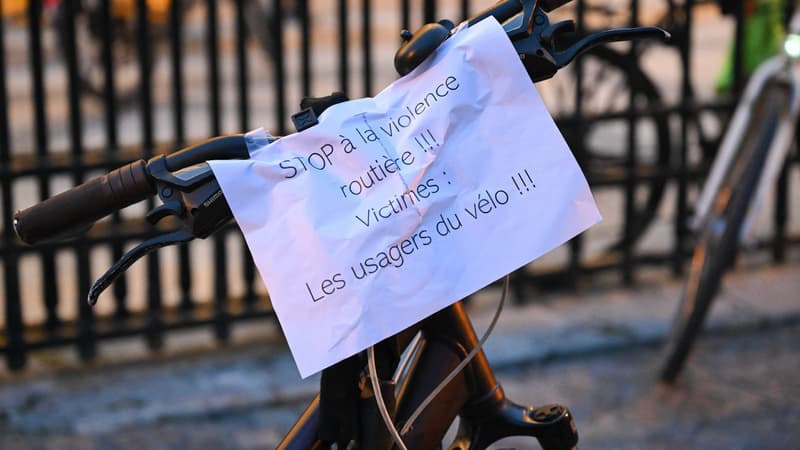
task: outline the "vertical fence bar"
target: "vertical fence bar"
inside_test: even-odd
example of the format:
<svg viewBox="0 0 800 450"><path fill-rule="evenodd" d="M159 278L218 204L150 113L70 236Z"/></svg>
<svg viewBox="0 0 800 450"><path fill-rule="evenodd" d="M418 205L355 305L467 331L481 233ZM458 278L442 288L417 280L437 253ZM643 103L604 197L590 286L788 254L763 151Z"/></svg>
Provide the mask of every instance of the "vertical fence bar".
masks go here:
<svg viewBox="0 0 800 450"><path fill-rule="evenodd" d="M236 0L235 4L236 24L235 28L236 36L237 82L239 129L244 132L249 128L250 116L250 112L248 98L248 69L246 49L247 38L244 0Z"/></svg>
<svg viewBox="0 0 800 450"><path fill-rule="evenodd" d="M184 82L182 48L183 26L183 0L173 0L169 15L170 50L172 94L172 109L174 145L176 149L186 146L184 110ZM191 291L192 282L191 269L191 246L185 243L178 245L178 275L180 294L179 309L184 312L192 311L195 306Z"/></svg>
<svg viewBox="0 0 800 450"><path fill-rule="evenodd" d="M48 131L46 113L46 96L44 82L44 68L41 35L42 5L41 1L31 1L28 6L28 37L30 60L30 68L32 79L36 155L39 160L46 161L48 157ZM44 302L46 313L45 328L50 331L55 331L59 326L61 322L57 312L58 302L58 291L56 283L56 268L54 250L46 250L41 253L40 262L42 267ZM39 192L39 199L44 200L50 196L49 177L41 172L37 177L37 184ZM63 26L59 26L57 31L62 31Z"/></svg>
<svg viewBox="0 0 800 450"><path fill-rule="evenodd" d="M102 52L102 58L104 66L104 79L105 89L104 102L106 129L106 138L107 150L115 153L118 149L117 120L117 104L115 92L115 80L113 46L114 33L112 29L113 24L111 13L111 5L109 1L101 1L100 6L101 19L100 24L102 27L101 33L103 41Z"/></svg>
<svg viewBox="0 0 800 450"><path fill-rule="evenodd" d="M437 7L436 0L424 0L423 5L423 13L424 23L434 22L437 20L436 15Z"/></svg>
<svg viewBox="0 0 800 450"><path fill-rule="evenodd" d="M206 0L207 11L206 20L206 50L208 78L209 98L209 123L211 134L216 136L221 134L221 122L220 107L221 103L219 67L218 34L217 13L218 15L217 2L213 0Z"/></svg>
<svg viewBox="0 0 800 450"><path fill-rule="evenodd" d="M243 262L243 276L245 285L245 289L243 301L246 306L251 307L257 299L257 296L255 290L255 267L253 259L245 240L244 240L243 236L241 241Z"/></svg>
<svg viewBox="0 0 800 450"><path fill-rule="evenodd" d="M146 0L137 0L137 44L139 65L140 87L140 109L141 119L143 155L148 158L153 154L154 146L154 134L152 94L152 63L150 26L148 16L148 6ZM162 349L164 337L164 329L162 315L162 299L161 286L160 259L157 252L150 252L146 258L147 290L147 310L148 316L145 337L148 347L153 350ZM154 203L151 197L147 204L148 208L152 208Z"/></svg>
<svg viewBox="0 0 800 450"><path fill-rule="evenodd" d="M68 80L68 97L70 140L73 181L75 185L82 183L84 179L84 171L82 163L83 144L82 135L82 116L80 104L81 84L79 69L78 48L76 28L76 21L79 5L78 0L67 0L62 4L65 8L63 19L64 34L62 42L65 46ZM86 301L85 294L92 281L91 276L89 256L89 245L85 239L81 239L76 242L75 249L78 274L78 293L77 297L79 314L78 325L78 351L81 358L87 360L94 358L97 344L93 311Z"/></svg>
<svg viewBox="0 0 800 450"><path fill-rule="evenodd" d="M635 244L633 237L633 231L635 216L635 195L637 187L636 173L637 161L636 134L636 100L633 89L629 89L629 95L627 113L627 133L625 169L624 223L624 237L623 242L628 243L622 247L622 275L624 284L630 286L634 281L633 257ZM631 13L629 25L632 29L638 26L638 0L630 0ZM632 65L638 58L636 47L636 41L631 41L627 57Z"/></svg>
<svg viewBox="0 0 800 450"><path fill-rule="evenodd" d="M243 300L244 304L249 307L253 306L257 299L257 296L255 290L255 267L252 256L246 243L242 235L241 243L243 262L243 277L245 286L245 290Z"/></svg>
<svg viewBox="0 0 800 450"><path fill-rule="evenodd" d="M240 130L245 131L249 129L250 116L248 88L246 44L247 38L245 0L236 0L235 4L236 10L236 40L238 80L239 126ZM244 302L248 306L253 304L256 299L254 286L255 278L255 268L245 240L242 238L241 242L243 261L243 279L245 287ZM307 0L301 0L301 17ZM303 74L304 83L308 81L308 74Z"/></svg>
<svg viewBox="0 0 800 450"><path fill-rule="evenodd" d="M109 1L103 1L100 5L100 21L102 42L102 57L104 68L104 98L106 141L106 148L110 155L115 155L118 151L117 116L117 101L115 93L115 80L113 46L114 33L112 27L111 6ZM127 305L127 275L123 272L114 283L113 292L115 303L114 318L120 321L125 320L130 314ZM114 239L111 245L112 255L114 261L120 260L124 253L123 241L119 239ZM112 218L112 223L117 226L122 222L120 213L113 213Z"/></svg>
<svg viewBox="0 0 800 450"><path fill-rule="evenodd" d="M283 30L283 6L281 0L274 0L274 6L275 16L279 19L274 22L276 28L274 35L275 39L274 84L274 92L276 96L276 126L277 134L282 135L286 134L285 119L287 115L286 110L285 63L284 53Z"/></svg>
<svg viewBox="0 0 800 450"><path fill-rule="evenodd" d="M372 63L371 30L371 0L362 0L362 42L363 64L363 72L364 96L367 97L372 94Z"/></svg>
<svg viewBox="0 0 800 450"><path fill-rule="evenodd" d="M189 244L183 243L178 246L179 272L179 277L180 299L178 307L180 311L185 312L192 311L195 307L191 291L191 285L192 281L191 272L191 248Z"/></svg>
<svg viewBox="0 0 800 450"><path fill-rule="evenodd" d="M688 213L687 197L688 169L689 121L692 98L691 76L690 72L691 54L690 44L691 40L692 10L695 0L686 0L683 6L684 10L685 24L683 30L687 34L676 41L680 43L679 48L682 72L680 111L680 121L681 125L680 136L680 142L677 177L678 189L676 211L674 227L675 231L675 238L673 260L673 272L677 277L683 273L683 256L688 236L688 230L686 224Z"/></svg>
<svg viewBox="0 0 800 450"><path fill-rule="evenodd" d="M216 136L221 134L220 87L218 52L217 4L215 0L206 0L206 40L209 99L209 115L211 135ZM214 334L218 341L228 341L230 334L230 320L227 308L228 286L227 271L225 271L227 251L225 243L225 233L217 233L213 238L214 278Z"/></svg>
<svg viewBox="0 0 800 450"><path fill-rule="evenodd" d="M172 104L173 132L176 147L183 147L186 143L185 132L184 103L184 80L182 50L183 28L182 14L185 0L173 0L170 11L169 19L170 45L170 61L172 89Z"/></svg>
<svg viewBox="0 0 800 450"><path fill-rule="evenodd" d="M301 27L301 66L302 88L302 95L306 97L311 96L311 84L312 80L311 65L311 41L312 37L311 20L309 10L308 0L300 0L299 5L299 12Z"/></svg>
<svg viewBox="0 0 800 450"><path fill-rule="evenodd" d="M339 0L338 5L338 22L339 44L339 76L340 90L348 96L349 77L348 38L348 27L347 0Z"/></svg>
<svg viewBox="0 0 800 450"><path fill-rule="evenodd" d="M408 30L414 32L409 28L411 27L410 22L410 0L401 0L401 29Z"/></svg>
<svg viewBox="0 0 800 450"><path fill-rule="evenodd" d="M64 2L67 7L64 19L65 33L64 39L68 77L68 103L70 138L70 146L73 159L74 184L79 184L83 182L83 171L81 158L83 150L82 133L82 113L80 105L81 85L78 58L78 48L76 28L76 18L80 0L68 0Z"/></svg>
<svg viewBox="0 0 800 450"><path fill-rule="evenodd" d="M25 366L27 358L26 345L23 332L24 326L22 316L19 280L18 258L16 250L16 242L13 230L13 223L12 184L10 176L2 176L0 180L0 187L2 187L3 217L3 238L5 249L3 253L4 277L4 289L5 299L4 303L6 344L6 366L12 370L20 369ZM5 170L10 170L11 154L11 141L8 112L8 105L5 52L5 21L0 19L0 162ZM3 18L3 5L0 1L0 18Z"/></svg>
<svg viewBox="0 0 800 450"><path fill-rule="evenodd" d="M582 120L583 100L583 88L582 84L584 77L583 63L581 58L577 58L573 63L575 67L575 96L573 108L573 114L569 121L579 128L576 134L579 136L583 136L584 121ZM583 252L583 235L580 234L569 241L569 269L571 283L573 287L577 287L578 281L581 275L581 256ZM584 30L585 0L578 0L576 7L576 30L578 35L582 35ZM584 145L577 145L576 150L575 157L581 164L585 164L586 156L584 149Z"/></svg>

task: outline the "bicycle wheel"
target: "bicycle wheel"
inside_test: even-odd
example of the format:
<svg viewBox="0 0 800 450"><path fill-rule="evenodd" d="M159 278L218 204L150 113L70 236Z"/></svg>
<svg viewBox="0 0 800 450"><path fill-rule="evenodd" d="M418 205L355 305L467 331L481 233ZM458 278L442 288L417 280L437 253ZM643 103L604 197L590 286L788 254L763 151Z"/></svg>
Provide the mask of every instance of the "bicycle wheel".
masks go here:
<svg viewBox="0 0 800 450"><path fill-rule="evenodd" d="M657 111L662 105L660 93L654 84L638 65L631 63L627 55L608 47L597 47L581 57L582 71L581 117L576 117L573 110L576 72L571 70L566 76L558 75L554 82L543 86L542 95L556 117L561 131L591 181L602 183L612 179L618 179L626 173L627 156L621 143L627 141L629 100L632 94L636 111ZM643 114L633 120L638 138L636 144L636 172L656 174L670 163L670 133L668 121L656 116ZM649 181L638 186L628 233L620 230L619 237L607 247L613 252L632 245L642 236L655 217L667 184L667 177L654 177Z"/></svg>
<svg viewBox="0 0 800 450"><path fill-rule="evenodd" d="M74 38L78 48L78 74L81 92L96 100L102 100L106 94L105 61L104 56L105 36L109 33L112 37L111 43L114 74L114 93L118 105L122 107L132 106L140 97L142 83L139 56L137 22L133 19L111 18L111 22L106 22L101 15L100 6L96 4L80 5L74 16ZM66 60L70 40L66 21L67 17L66 6L62 2L55 11L53 21L59 36L60 49ZM163 40L164 32L158 24L151 24L148 54L150 74L152 70L157 43Z"/></svg>
<svg viewBox="0 0 800 450"><path fill-rule="evenodd" d="M692 257L687 279L671 331L665 342L659 376L660 380L667 383L673 383L681 371L691 351L694 342L702 327L725 272L735 257L741 227L748 211L749 204L758 185L766 159L778 125L780 112L786 110L789 95L778 84L770 84L765 90L754 108L751 121L738 149L735 163L731 167L714 201L714 211L704 225Z"/></svg>

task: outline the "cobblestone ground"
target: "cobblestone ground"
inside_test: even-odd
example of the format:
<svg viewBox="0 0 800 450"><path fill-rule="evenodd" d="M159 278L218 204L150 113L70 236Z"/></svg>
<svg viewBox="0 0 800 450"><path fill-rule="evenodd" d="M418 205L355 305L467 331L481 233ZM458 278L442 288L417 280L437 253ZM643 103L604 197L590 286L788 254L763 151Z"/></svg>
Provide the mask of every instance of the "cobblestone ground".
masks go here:
<svg viewBox="0 0 800 450"><path fill-rule="evenodd" d="M559 402L569 406L577 419L583 449L661 449L690 448L719 449L798 449L800 414L800 379L797 375L800 324L704 337L679 387L667 388L655 386L652 367L657 355L657 349L642 346L595 356L553 361L539 367L525 366L501 371L498 375L510 397L519 402L536 404ZM153 423L140 423L122 427L91 425L98 419L78 404L74 414L86 414L86 421L76 430L60 430L47 415L70 407L65 405L41 406L48 400L29 396L27 409L41 414L38 427L5 412L0 414L0 449L272 449L306 401L303 395L255 407L236 408L195 416L163 417ZM261 376L257 366L270 364L268 358L259 359L250 349L241 354L227 354L215 363L223 366L248 357L255 376ZM79 377L70 381L76 391L89 389L103 378ZM533 442L509 439L499 442L496 448L538 448ZM152 395L169 395L169 387L151 383ZM133 408L137 405L118 404L118 409ZM74 417L62 423L82 423ZM97 386L100 396L105 387Z"/></svg>

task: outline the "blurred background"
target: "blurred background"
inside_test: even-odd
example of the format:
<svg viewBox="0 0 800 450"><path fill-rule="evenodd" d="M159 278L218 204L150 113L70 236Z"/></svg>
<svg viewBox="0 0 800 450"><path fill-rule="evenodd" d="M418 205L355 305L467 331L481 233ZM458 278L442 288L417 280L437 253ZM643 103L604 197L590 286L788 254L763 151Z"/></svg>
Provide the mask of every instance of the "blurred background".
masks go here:
<svg viewBox="0 0 800 450"><path fill-rule="evenodd" d="M265 127L277 136L291 132L290 115L298 111L301 97L342 91L352 98L374 95L398 77L391 64L401 31L444 18L458 22L489 6L489 2L430 0L1 0L0 5L0 210L0 289L2 301L0 348L6 367L0 371L0 448L273 448L318 387L318 378L300 380L283 341L266 293L235 225L207 240L160 251L135 264L90 310L84 299L89 285L128 249L145 238L166 231L148 226L143 215L154 203L133 206L99 223L79 240L27 248L13 235L13 212L134 159L172 151L211 136ZM762 213L757 241L744 251L715 304L706 335L678 386L659 386L652 369L679 298L684 267L695 241L686 224L728 119L753 65L746 48L745 14L722 14L717 2L658 0L574 1L551 13L551 21L575 19L578 35L611 27L659 25L673 33L672 43L620 43L591 52L553 78L536 85L589 180L605 220L598 226L512 275L512 302L486 350L511 398L533 404L560 402L574 410L584 448L797 448L800 388L795 372L800 362L800 246L799 155L795 149ZM468 300L479 334L489 322L499 289L490 286ZM532 448L525 440L498 446Z"/></svg>

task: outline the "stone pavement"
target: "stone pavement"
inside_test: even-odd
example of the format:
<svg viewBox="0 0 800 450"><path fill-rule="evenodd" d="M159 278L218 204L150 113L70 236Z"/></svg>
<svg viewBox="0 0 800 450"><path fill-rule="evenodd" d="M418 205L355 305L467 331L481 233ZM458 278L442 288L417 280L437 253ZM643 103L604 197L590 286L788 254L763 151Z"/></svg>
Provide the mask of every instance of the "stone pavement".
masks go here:
<svg viewBox="0 0 800 450"><path fill-rule="evenodd" d="M584 448L797 448L800 432L795 426L800 418L800 379L796 375L800 353L800 258L793 254L787 266L770 267L745 261L727 280L709 321L709 337L704 337L678 388L663 388L655 384L653 367L660 357L656 346L668 328L680 290L680 282L656 273L641 278L635 289L607 288L593 284L576 293L547 293L521 306L508 305L485 349L510 397L522 403L540 404L558 402L568 405L576 415ZM273 448L316 389L318 377L300 380L287 351L268 330L263 337L216 351L183 352L140 361L126 357L109 358L94 367L73 366L66 355L49 354L22 375L0 374L0 448L107 449L159 448L170 449L252 449ZM488 290L469 305L479 335L492 317L498 290ZM536 448L530 442L510 440L501 447Z"/></svg>

